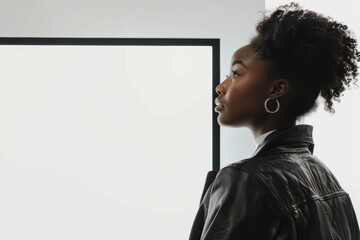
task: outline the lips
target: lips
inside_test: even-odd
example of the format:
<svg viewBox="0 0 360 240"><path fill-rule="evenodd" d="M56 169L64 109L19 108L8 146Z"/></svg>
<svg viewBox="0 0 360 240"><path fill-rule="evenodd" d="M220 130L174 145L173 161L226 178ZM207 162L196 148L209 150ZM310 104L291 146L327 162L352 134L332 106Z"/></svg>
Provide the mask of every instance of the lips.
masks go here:
<svg viewBox="0 0 360 240"><path fill-rule="evenodd" d="M220 102L218 98L215 99L215 104L218 106L224 106L224 105L221 101Z"/></svg>
<svg viewBox="0 0 360 240"><path fill-rule="evenodd" d="M215 106L215 111L218 112L222 111L224 108L224 106L222 102L217 98L215 100L216 108Z"/></svg>

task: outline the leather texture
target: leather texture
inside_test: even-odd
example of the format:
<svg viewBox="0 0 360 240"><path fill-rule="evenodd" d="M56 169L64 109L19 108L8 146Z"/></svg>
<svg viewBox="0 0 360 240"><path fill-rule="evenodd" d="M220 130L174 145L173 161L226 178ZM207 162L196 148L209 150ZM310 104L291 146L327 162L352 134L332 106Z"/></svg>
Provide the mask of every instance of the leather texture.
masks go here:
<svg viewBox="0 0 360 240"><path fill-rule="evenodd" d="M302 239L307 240L360 240L359 227L350 197L344 190L331 172L317 157L313 155L314 145L312 134L313 126L305 124L301 124L285 128L279 129L267 136L263 143L258 147L252 157L231 164L218 171L209 171L203 192L199 208L194 220L189 239L194 240L265 240L269 239L284 240Z"/></svg>

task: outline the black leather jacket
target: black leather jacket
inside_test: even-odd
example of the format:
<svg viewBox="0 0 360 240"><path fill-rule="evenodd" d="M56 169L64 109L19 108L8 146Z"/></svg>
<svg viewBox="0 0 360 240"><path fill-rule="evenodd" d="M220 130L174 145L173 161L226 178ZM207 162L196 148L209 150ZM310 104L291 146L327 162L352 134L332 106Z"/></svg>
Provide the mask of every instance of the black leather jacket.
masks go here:
<svg viewBox="0 0 360 240"><path fill-rule="evenodd" d="M334 176L329 170L316 156L312 155L314 146L312 135L313 126L303 124L279 129L268 135L252 157L229 165L218 171L209 171L200 205L191 230L189 240L245 240L286 239L323 240L338 239L347 240L360 239L358 222L349 196L342 188Z"/></svg>

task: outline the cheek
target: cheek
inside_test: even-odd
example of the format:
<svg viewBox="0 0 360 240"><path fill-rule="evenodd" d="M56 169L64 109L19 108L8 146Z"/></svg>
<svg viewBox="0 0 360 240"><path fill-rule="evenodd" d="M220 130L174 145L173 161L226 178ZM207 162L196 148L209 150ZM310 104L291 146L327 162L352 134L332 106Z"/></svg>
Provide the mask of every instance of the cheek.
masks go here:
<svg viewBox="0 0 360 240"><path fill-rule="evenodd" d="M236 91L231 92L230 101L234 102L234 107L239 110L243 110L252 111L262 107L264 96L266 99L266 93L265 93L263 85L245 85L243 86L239 86Z"/></svg>
<svg viewBox="0 0 360 240"><path fill-rule="evenodd" d="M219 121L223 124L227 125L240 126L251 123L255 119L263 115L265 111L264 104L263 100L266 95L266 90L262 84L253 84L253 81L245 81L232 86L228 88L226 93L224 97L226 102L225 108L219 116Z"/></svg>

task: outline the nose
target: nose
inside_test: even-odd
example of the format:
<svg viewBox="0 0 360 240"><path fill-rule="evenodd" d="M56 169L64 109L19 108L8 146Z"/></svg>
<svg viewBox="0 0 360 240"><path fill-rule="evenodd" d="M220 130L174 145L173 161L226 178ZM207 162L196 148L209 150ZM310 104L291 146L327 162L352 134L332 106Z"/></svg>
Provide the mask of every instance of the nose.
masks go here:
<svg viewBox="0 0 360 240"><path fill-rule="evenodd" d="M220 83L215 89L216 93L219 95L223 94L223 91L222 86Z"/></svg>

